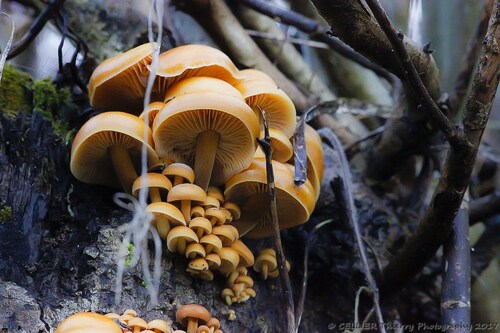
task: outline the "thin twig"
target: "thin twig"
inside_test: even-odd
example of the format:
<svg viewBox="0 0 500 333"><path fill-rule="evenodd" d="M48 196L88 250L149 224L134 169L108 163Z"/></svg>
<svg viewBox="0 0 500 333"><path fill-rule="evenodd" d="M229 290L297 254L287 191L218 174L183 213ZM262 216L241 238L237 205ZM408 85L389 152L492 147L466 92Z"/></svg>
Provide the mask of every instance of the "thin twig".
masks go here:
<svg viewBox="0 0 500 333"><path fill-rule="evenodd" d="M311 40L292 37L286 35L285 37L278 35L270 33L261 32L256 30L246 29L246 31L250 36L260 38L270 39L277 42L283 42L287 41L293 44L309 46L309 47L323 49L329 49L328 45L322 42L313 41Z"/></svg>
<svg viewBox="0 0 500 333"><path fill-rule="evenodd" d="M307 160L305 138L305 123L321 115L326 114L332 115L336 113L362 114L360 112L356 112L355 109L364 111L362 113L375 114L379 111L384 112L389 112L386 107L363 102L356 99L342 98L338 98L338 99L317 104L304 111L298 120L295 132L294 133L294 159L295 169L294 180L295 184L299 186L305 182L307 178Z"/></svg>
<svg viewBox="0 0 500 333"><path fill-rule="evenodd" d="M495 0L494 8L489 23L483 46L483 54L480 59L466 107L463 119L464 133L472 146L456 147L451 147L446 158L439 181L428 209L411 237L406 241L403 247L390 261L384 270L380 286L382 294L393 294L397 292L417 274L432 258L438 249L447 239L451 231L453 222L471 178L472 171L481 140L488 121L500 78L500 52L498 52L498 40L500 40L500 0Z"/></svg>
<svg viewBox="0 0 500 333"><path fill-rule="evenodd" d="M385 332L384 322L379 300L379 293L377 285L371 271L359 224L357 210L354 202L352 177L346 155L345 154L341 143L332 131L327 131L325 133L328 140L332 147L337 153L340 159L342 167L339 175L332 183L335 193L339 193L338 199L341 203L344 209L344 212L354 233L357 246L365 276L372 295L375 312L379 326L379 332Z"/></svg>
<svg viewBox="0 0 500 333"><path fill-rule="evenodd" d="M26 33L19 41L14 44L10 53L8 54L7 59L11 59L23 52L30 44L36 37L40 32L48 21L52 18L62 5L64 4L65 0L54 0L50 3L49 3L32 24L29 29Z"/></svg>
<svg viewBox="0 0 500 333"><path fill-rule="evenodd" d="M470 82L472 78L474 68L480 55L483 39L486 33L488 25L488 21L492 11L493 5L493 0L487 0L484 4L483 12L479 23L474 34L471 38L469 42L468 48L462 61L460 69L455 82L453 94L450 98L450 104L452 116L452 119L459 115L460 107L463 103L465 99Z"/></svg>
<svg viewBox="0 0 500 333"><path fill-rule="evenodd" d="M468 200L464 199L461 207L454 221L453 231L444 246L444 271L441 300L442 318L441 322L445 326L454 328L446 331L460 333L471 332L470 291L471 275L470 277L471 261L469 239Z"/></svg>
<svg viewBox="0 0 500 333"><path fill-rule="evenodd" d="M276 252L276 256L278 265L279 276L285 300L286 328L286 332L291 333L295 333L295 326L294 305L291 284L287 268L286 267L286 260L282 245L277 211L276 190L274 180L274 175L271 157L271 144L268 124L265 111L262 108L258 107L263 118L264 128L264 138L263 140L259 138L257 140L264 152L266 157L266 168L267 178L270 200L270 206L272 221L274 248Z"/></svg>
<svg viewBox="0 0 500 333"><path fill-rule="evenodd" d="M451 145L465 144L465 139L463 134L446 116L436 104L428 92L412 62L403 43L403 39L404 35L396 30L378 0L365 0L370 8L379 24L393 47L405 75L407 83L410 85L421 104L421 108L432 119L438 127L446 136Z"/></svg>
<svg viewBox="0 0 500 333"><path fill-rule="evenodd" d="M319 229L332 222L332 219L329 219L322 222L318 223L308 235L306 244L304 249L303 270L303 276L301 286L301 290L298 302L295 310L296 326L296 332L298 332L304 308L307 287L308 273L308 263L310 250L314 244L316 240L314 236Z"/></svg>
<svg viewBox="0 0 500 333"><path fill-rule="evenodd" d="M327 29L323 27L316 21L296 12L276 7L265 1L259 0L240 0L239 2L244 4L247 6L268 16L278 18L284 23L294 26L310 35L313 39L324 43L328 45L334 50L340 54L352 60L362 66L371 70L379 76L382 77L392 84L394 83L395 79L390 73L381 67L373 63L352 49L337 38L332 36Z"/></svg>
<svg viewBox="0 0 500 333"><path fill-rule="evenodd" d="M498 191L475 200L470 203L469 217L471 225L484 220L488 218L492 217L500 213L500 191Z"/></svg>

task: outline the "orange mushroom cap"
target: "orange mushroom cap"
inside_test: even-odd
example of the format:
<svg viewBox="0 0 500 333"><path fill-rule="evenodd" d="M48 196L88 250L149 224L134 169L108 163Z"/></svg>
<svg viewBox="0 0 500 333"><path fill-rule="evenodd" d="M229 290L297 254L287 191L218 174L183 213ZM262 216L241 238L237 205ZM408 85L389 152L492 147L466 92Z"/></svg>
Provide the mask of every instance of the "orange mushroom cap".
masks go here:
<svg viewBox="0 0 500 333"><path fill-rule="evenodd" d="M237 82L240 76L238 70L229 57L219 50L210 46L195 44L190 44L177 47L162 53L159 57L158 67L156 71L155 90L160 95L164 96L168 88L176 82L189 77L197 76L201 76L217 78L227 82Z"/></svg>
<svg viewBox="0 0 500 333"><path fill-rule="evenodd" d="M209 132L218 137L216 147L213 147L215 156L210 179L210 183L220 185L232 175L248 167L256 149L256 138L259 133L259 127L257 119L251 109L242 101L236 97L210 92L200 92L179 96L168 103L160 112L155 119L153 126L153 134L157 152L164 157L185 163L195 168L196 178L200 173L195 166L195 154L200 135Z"/></svg>
<svg viewBox="0 0 500 333"><path fill-rule="evenodd" d="M122 333L120 326L113 320L103 315L95 313L89 312L81 312L68 317L60 323L55 332L56 333L93 333L97 332L104 333Z"/></svg>
<svg viewBox="0 0 500 333"><path fill-rule="evenodd" d="M75 137L72 145L70 166L72 174L79 180L87 183L105 185L115 188L120 188L120 181L117 176L110 157L109 152L110 147L115 146L119 146L126 150L135 168L135 171L140 170L141 160L142 145L146 144L147 149L148 165L153 165L158 161L158 157L153 148L154 146L150 129L144 123L140 118L123 112L104 112L88 120L80 129ZM130 187L126 192L131 192L131 186L134 179L131 179Z"/></svg>
<svg viewBox="0 0 500 333"><path fill-rule="evenodd" d="M280 89L274 84L261 80L248 80L244 79L235 86L242 94L247 104L258 114L261 114L257 107L258 105L265 111L269 126L269 128L274 128L282 131L287 138L289 138L293 135L296 125L296 109L291 99Z"/></svg>
<svg viewBox="0 0 500 333"><path fill-rule="evenodd" d="M147 43L132 49L124 53L119 54L104 61L95 69L89 81L88 89L90 102L91 106L107 110L120 110L138 115L143 108L143 100L145 93L145 88L149 72L146 67L151 63L153 50L157 47L156 43Z"/></svg>
<svg viewBox="0 0 500 333"><path fill-rule="evenodd" d="M173 85L168 89L164 99L166 104L170 100L177 97L181 95L193 93L204 92L214 92L235 97L243 101L244 99L241 93L235 88L228 83L222 80L216 78L208 77L191 77L182 80Z"/></svg>
<svg viewBox="0 0 500 333"><path fill-rule="evenodd" d="M230 178L226 184L225 196L228 201L236 202L241 207L242 215L239 221L233 223L241 232L249 232L245 235L251 238L259 238L266 237L272 234L267 183L266 164L265 159L255 159L250 167ZM275 179L278 218L281 230L301 224L307 221L315 206L315 192L309 181L300 186L294 185L292 170L285 164L276 161L272 161Z"/></svg>

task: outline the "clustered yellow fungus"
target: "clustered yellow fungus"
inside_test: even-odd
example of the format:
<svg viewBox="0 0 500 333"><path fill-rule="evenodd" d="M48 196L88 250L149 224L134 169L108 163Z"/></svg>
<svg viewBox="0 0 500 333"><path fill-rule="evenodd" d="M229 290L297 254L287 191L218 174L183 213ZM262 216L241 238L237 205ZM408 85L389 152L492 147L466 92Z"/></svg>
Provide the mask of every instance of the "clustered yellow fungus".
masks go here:
<svg viewBox="0 0 500 333"><path fill-rule="evenodd" d="M293 151L291 138L296 126L296 110L290 99L266 73L251 69L239 71L227 56L219 50L204 45L187 45L175 48L161 54L154 84L151 104L144 109L142 104L150 71L154 44L145 44L105 61L96 68L89 82L89 94L91 105L104 111L83 125L74 140L71 155L71 171L76 178L84 182L114 187L137 196L142 189L148 191L148 205L146 209L154 218L152 223L166 243L168 250L185 256L189 261L187 270L191 275L206 280L213 280L215 271L227 276L227 289L223 296L227 303L242 302L255 295L252 279L248 276L247 267L253 266L266 277L275 273L272 264L255 261L252 253L239 238L244 235L254 238L271 236L271 226L265 157L258 147L256 140L263 130L262 108L266 112L271 135L272 161L275 177L279 223L281 230L305 223L309 219L319 194L323 168L323 152L320 139L314 129L307 127L306 136L308 179L302 186L295 185L293 179ZM146 145L148 173L139 177L141 150Z"/></svg>
<svg viewBox="0 0 500 333"><path fill-rule="evenodd" d="M187 332L180 329L174 331L171 325L168 321L161 319L155 319L148 322L138 316L136 311L129 309L126 310L120 315L116 313L110 313L103 315L92 312L83 312L71 315L60 323L55 332L58 333L160 333L223 333L221 329L219 320L211 315L203 306L196 304L189 304L180 307L176 313L176 321L182 327L187 327Z"/></svg>

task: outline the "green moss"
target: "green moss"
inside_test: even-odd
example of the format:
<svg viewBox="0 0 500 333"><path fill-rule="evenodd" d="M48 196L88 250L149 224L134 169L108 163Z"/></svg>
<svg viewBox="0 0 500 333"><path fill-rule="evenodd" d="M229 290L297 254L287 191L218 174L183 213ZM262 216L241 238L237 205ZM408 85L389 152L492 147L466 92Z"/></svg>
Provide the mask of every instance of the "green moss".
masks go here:
<svg viewBox="0 0 500 333"><path fill-rule="evenodd" d="M129 267L132 263L133 259L133 255L134 247L133 243L129 243L127 246L128 254L126 258L125 257L124 265L125 267Z"/></svg>
<svg viewBox="0 0 500 333"><path fill-rule="evenodd" d="M28 74L22 72L7 64L4 69L2 80L0 83L0 111L10 116L14 116L19 111L23 111L30 112L34 111L39 112L47 118L51 123L56 134L63 139L66 144L70 141L74 134L74 131L69 126L67 122L63 120L63 112L73 112L76 108L72 102L70 91L66 88L59 89L52 83L51 79L33 81Z"/></svg>
<svg viewBox="0 0 500 333"><path fill-rule="evenodd" d="M0 224L3 224L7 222L13 221L12 208L11 206L5 205L4 207L0 209Z"/></svg>
<svg viewBox="0 0 500 333"><path fill-rule="evenodd" d="M7 64L4 68L1 82L0 83L0 111L8 115L13 116L20 110L31 111L32 107L30 103L32 99L32 87L33 83L28 74L22 72Z"/></svg>
<svg viewBox="0 0 500 333"><path fill-rule="evenodd" d="M69 142L73 133L70 129L68 123L62 120L62 110L69 109L73 109L74 107L71 101L71 96L69 91L67 88L57 89L50 79L46 79L33 82L33 110L42 113L45 117L51 121L55 133L65 140L65 142Z"/></svg>

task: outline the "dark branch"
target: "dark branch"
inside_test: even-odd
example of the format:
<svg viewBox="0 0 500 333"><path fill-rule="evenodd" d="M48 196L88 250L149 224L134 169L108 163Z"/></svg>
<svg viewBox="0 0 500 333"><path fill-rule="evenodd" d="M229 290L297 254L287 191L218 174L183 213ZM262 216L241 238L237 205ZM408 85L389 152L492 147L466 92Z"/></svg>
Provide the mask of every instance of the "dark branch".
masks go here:
<svg viewBox="0 0 500 333"><path fill-rule="evenodd" d="M265 154L266 158L266 168L267 178L270 200L270 207L272 219L273 238L278 266L279 276L285 300L285 306L286 322L287 328L285 332L290 333L295 333L295 312L291 284L287 268L286 267L286 260L283 249L281 239L277 210L276 192L274 179L274 175L271 157L271 139L269 133L269 129L265 111L262 108L258 107L263 118L264 128L264 138L262 141L259 137L257 140Z"/></svg>
<svg viewBox="0 0 500 333"><path fill-rule="evenodd" d="M452 232L449 238L444 245L444 271L441 300L442 320L442 325L456 325L456 329L451 329L446 331L459 333L472 331L466 327L470 326L471 315L470 310L470 288L471 278L470 274L471 262L469 240L469 225L467 203L459 211L455 219Z"/></svg>
<svg viewBox="0 0 500 333"><path fill-rule="evenodd" d="M500 192L495 192L475 200L471 202L470 207L469 216L471 225L478 222L483 221L500 213Z"/></svg>
<svg viewBox="0 0 500 333"><path fill-rule="evenodd" d="M398 254L393 257L384 269L380 286L382 294L392 294L398 291L419 272L435 254L438 249L447 239L451 231L454 219L470 180L479 145L488 120L500 78L500 54L497 43L500 38L500 0L495 0L494 10L489 22L488 31L484 40L483 51L473 82L470 95L466 106L463 124L466 137L472 146L451 147L446 158L439 181L430 204L424 216L415 231L405 244Z"/></svg>
<svg viewBox="0 0 500 333"><path fill-rule="evenodd" d="M384 78L393 85L394 81L394 78L388 71L374 63L352 49L337 38L333 36L332 37L330 32L316 21L296 12L276 7L268 2L260 0L240 0L240 2L253 9L261 13L274 18L279 18L281 22L295 27L307 33L315 40L325 43L338 53L362 66L371 70L379 76Z"/></svg>
<svg viewBox="0 0 500 333"><path fill-rule="evenodd" d="M456 117L459 113L460 107L464 102L473 72L481 51L483 39L486 33L488 25L488 21L492 11L493 5L493 0L486 0L481 18L474 34L469 42L468 48L463 59L459 73L455 82L453 94L450 98L450 105L452 113L452 119Z"/></svg>
<svg viewBox="0 0 500 333"><path fill-rule="evenodd" d="M378 0L365 0L385 34L389 40L394 50L407 82L412 89L418 100L421 104L417 107L425 112L434 121L437 126L446 136L451 145L463 144L463 136L461 131L456 127L452 123L435 103L421 79L416 69L411 60L403 42L403 35L397 32Z"/></svg>
<svg viewBox="0 0 500 333"><path fill-rule="evenodd" d="M45 8L35 20L32 24L29 29L26 33L19 41L15 43L8 55L6 59L11 59L23 52L37 36L49 20L54 17L55 14L63 4L64 4L65 0L55 0L48 4Z"/></svg>

